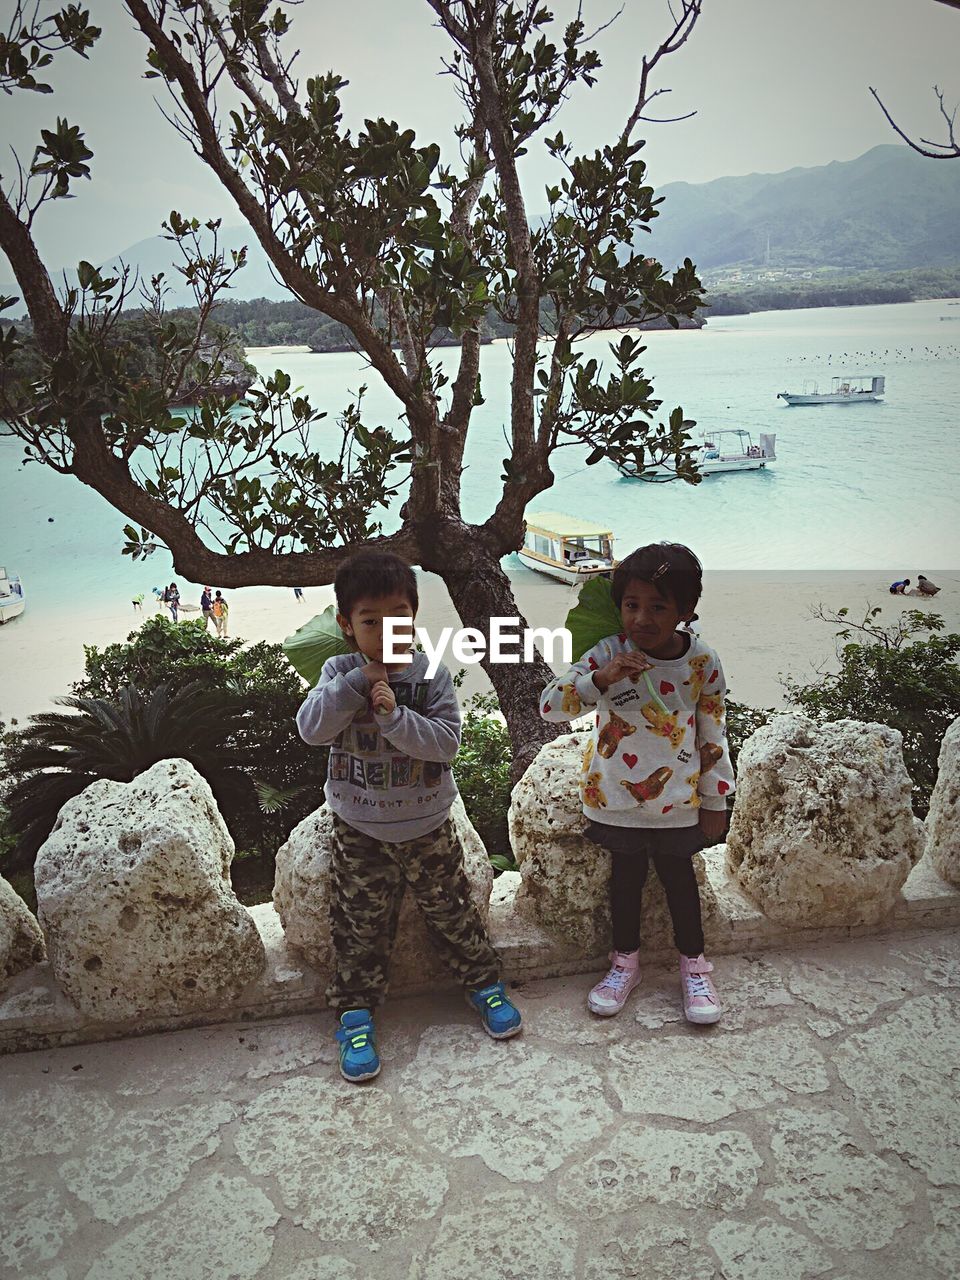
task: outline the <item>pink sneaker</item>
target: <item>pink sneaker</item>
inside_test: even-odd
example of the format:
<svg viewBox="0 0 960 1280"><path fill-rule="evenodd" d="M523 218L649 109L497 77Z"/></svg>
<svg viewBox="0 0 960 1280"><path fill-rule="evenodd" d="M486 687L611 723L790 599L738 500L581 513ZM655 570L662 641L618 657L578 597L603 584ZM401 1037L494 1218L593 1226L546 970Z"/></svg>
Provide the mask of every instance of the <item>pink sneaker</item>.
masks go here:
<svg viewBox="0 0 960 1280"><path fill-rule="evenodd" d="M603 979L589 993L587 1002L589 1010L601 1016L613 1016L620 1012L624 1006L631 991L641 980L638 964L639 951L624 953L614 951L610 953L612 967Z"/></svg>
<svg viewBox="0 0 960 1280"><path fill-rule="evenodd" d="M695 958L691 958L681 955L680 966L684 1013L687 1020L696 1024L713 1024L721 1018L722 1009L716 989L709 975L713 970L713 965L702 954Z"/></svg>

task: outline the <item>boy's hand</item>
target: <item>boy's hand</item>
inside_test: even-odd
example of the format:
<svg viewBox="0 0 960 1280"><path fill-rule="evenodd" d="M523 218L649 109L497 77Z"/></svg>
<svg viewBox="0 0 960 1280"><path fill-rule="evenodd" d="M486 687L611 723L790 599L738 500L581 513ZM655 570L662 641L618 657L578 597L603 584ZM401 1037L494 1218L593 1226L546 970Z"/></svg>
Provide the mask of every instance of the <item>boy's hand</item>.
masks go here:
<svg viewBox="0 0 960 1280"><path fill-rule="evenodd" d="M388 675L387 669L382 662L370 661L361 668L371 690L377 683L387 681Z"/></svg>
<svg viewBox="0 0 960 1280"><path fill-rule="evenodd" d="M644 671L651 669L655 665L643 654L636 651L616 655L606 664L593 673L593 682L600 692L605 692L612 685L626 678L630 678L635 684Z"/></svg>
<svg viewBox="0 0 960 1280"><path fill-rule="evenodd" d="M714 844L722 841L727 831L728 814L726 810L707 810L701 807L699 811L699 826L705 837Z"/></svg>
<svg viewBox="0 0 960 1280"><path fill-rule="evenodd" d="M396 698L387 680L381 680L374 684L371 690L371 700L375 713L382 715L390 715L396 708Z"/></svg>

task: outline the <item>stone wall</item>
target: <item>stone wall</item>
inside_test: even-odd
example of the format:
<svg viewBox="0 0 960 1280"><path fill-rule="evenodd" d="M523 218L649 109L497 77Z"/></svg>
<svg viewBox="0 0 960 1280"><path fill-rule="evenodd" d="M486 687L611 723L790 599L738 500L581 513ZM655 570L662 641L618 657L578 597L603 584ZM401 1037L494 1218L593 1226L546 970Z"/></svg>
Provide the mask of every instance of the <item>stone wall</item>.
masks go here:
<svg viewBox="0 0 960 1280"><path fill-rule="evenodd" d="M274 904L247 909L234 896L228 875L234 847L207 785L187 762L167 759L127 784L97 782L65 806L37 861L38 922L0 879L0 1052L323 1008L331 958L326 912L329 814L322 808L299 825L278 855ZM960 924L958 880L958 721L947 734L926 832L912 814L898 734L883 726L845 722L819 727L802 717L785 714L756 733L741 751L739 787L728 843L696 855L708 952L731 953L884 930ZM570 734L544 747L514 792L509 829L520 871L494 878L482 846L459 801L453 815L464 844L471 888L511 980L600 969L608 946L607 854L587 839L578 796L584 734ZM450 983L409 901L402 911L391 974L394 994ZM671 952L671 928L660 884L652 874L644 898L642 945L647 955Z"/></svg>

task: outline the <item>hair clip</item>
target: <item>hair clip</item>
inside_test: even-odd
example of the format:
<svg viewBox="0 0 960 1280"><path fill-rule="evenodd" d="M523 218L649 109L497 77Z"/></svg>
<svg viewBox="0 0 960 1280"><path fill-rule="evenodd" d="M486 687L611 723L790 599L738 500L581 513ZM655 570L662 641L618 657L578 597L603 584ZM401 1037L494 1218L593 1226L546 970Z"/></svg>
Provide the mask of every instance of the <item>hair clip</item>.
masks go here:
<svg viewBox="0 0 960 1280"><path fill-rule="evenodd" d="M651 581L656 581L670 570L670 566L668 562L663 562L652 574Z"/></svg>

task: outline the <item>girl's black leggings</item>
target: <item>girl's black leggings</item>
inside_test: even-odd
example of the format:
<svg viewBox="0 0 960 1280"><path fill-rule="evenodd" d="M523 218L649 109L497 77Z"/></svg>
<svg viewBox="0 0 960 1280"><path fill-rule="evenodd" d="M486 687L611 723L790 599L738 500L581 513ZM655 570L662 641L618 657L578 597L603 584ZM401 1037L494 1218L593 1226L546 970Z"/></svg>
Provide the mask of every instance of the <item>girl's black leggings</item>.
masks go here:
<svg viewBox="0 0 960 1280"><path fill-rule="evenodd" d="M698 827L664 829L616 828L590 821L587 835L612 853L610 892L613 949L622 952L633 952L639 947L642 895L651 859L664 889L673 925L675 945L682 954L695 958L705 950L699 892L691 857L705 843Z"/></svg>

